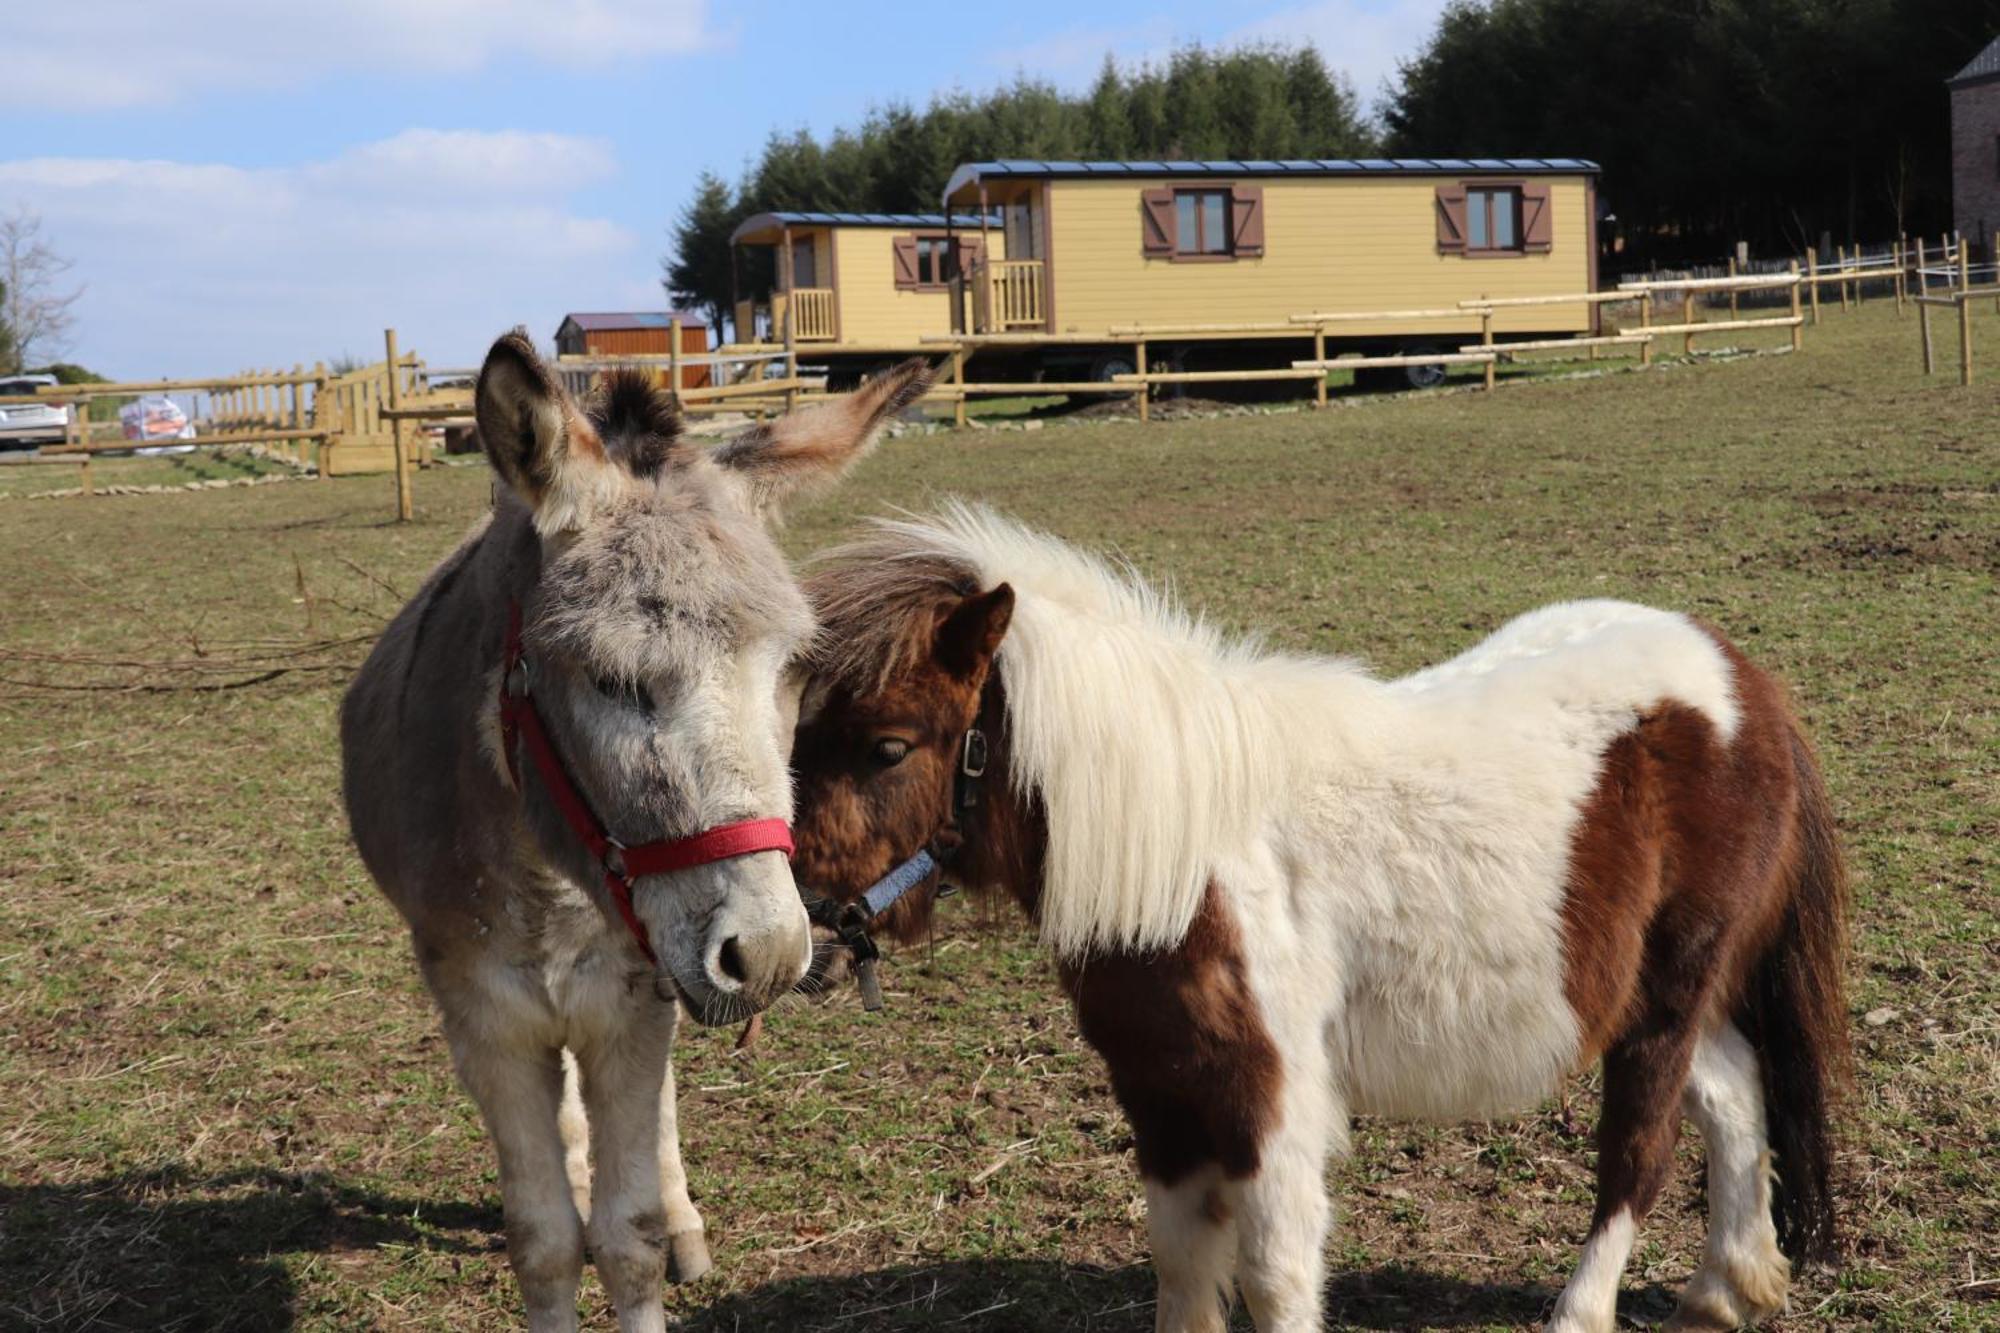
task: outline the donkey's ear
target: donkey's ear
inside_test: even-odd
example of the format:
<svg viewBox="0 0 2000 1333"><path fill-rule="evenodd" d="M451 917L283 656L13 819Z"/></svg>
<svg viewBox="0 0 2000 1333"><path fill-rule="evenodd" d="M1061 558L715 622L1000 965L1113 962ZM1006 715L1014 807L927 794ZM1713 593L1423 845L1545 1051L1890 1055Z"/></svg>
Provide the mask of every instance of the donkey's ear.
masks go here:
<svg viewBox="0 0 2000 1333"><path fill-rule="evenodd" d="M717 462L744 475L751 482L759 509L768 510L804 488L831 483L868 451L884 422L929 390L936 371L922 359L910 359L832 404L792 413L736 437L714 451Z"/></svg>
<svg viewBox="0 0 2000 1333"><path fill-rule="evenodd" d="M979 676L990 663L1010 624L1015 598L1010 585L1003 582L988 591L968 596L941 619L935 634L935 654L940 665L956 676L969 679Z"/></svg>
<svg viewBox="0 0 2000 1333"><path fill-rule="evenodd" d="M526 334L518 329L495 342L480 371L475 392L475 415L483 447L496 472L534 511L536 528L545 535L581 529L616 490L619 470L608 459L596 431L540 360Z"/></svg>

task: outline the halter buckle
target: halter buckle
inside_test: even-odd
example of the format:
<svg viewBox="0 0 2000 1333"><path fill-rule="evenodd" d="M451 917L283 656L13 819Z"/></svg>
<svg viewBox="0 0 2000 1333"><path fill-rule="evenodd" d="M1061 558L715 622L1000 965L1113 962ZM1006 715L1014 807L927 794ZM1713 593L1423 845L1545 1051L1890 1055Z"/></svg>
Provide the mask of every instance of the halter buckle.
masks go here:
<svg viewBox="0 0 2000 1333"><path fill-rule="evenodd" d="M508 670L504 684L504 690L511 697L518 699L527 698L531 691L533 674L531 662L527 657L523 656L516 659Z"/></svg>
<svg viewBox="0 0 2000 1333"><path fill-rule="evenodd" d="M985 774L988 763L988 745L984 732L977 728L971 728L965 734L962 749L960 772L966 778L979 778Z"/></svg>
<svg viewBox="0 0 2000 1333"><path fill-rule="evenodd" d="M628 872L624 845L615 839L606 838L607 846L602 858L603 868L610 874L622 881L629 883L631 878Z"/></svg>

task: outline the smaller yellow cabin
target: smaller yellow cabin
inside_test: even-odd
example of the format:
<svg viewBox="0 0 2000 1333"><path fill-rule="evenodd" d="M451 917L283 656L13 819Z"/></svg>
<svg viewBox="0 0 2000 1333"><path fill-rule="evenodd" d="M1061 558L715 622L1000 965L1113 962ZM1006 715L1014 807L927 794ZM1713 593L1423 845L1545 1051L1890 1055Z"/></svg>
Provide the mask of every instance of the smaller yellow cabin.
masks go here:
<svg viewBox="0 0 2000 1333"><path fill-rule="evenodd" d="M768 212L751 216L731 235L736 342L791 342L813 358L905 354L926 350L921 340L951 333L950 292L962 269L990 254L1004 259L1005 241L993 228L999 219L967 214Z"/></svg>

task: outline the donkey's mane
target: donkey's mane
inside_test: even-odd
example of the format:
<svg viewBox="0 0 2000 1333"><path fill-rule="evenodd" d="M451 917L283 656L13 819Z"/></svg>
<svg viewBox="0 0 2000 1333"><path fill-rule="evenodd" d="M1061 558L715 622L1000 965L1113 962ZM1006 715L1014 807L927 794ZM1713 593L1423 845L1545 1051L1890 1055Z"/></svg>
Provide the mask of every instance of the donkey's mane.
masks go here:
<svg viewBox="0 0 2000 1333"><path fill-rule="evenodd" d="M655 476L664 465L681 433L681 416L672 396L660 390L648 374L627 367L612 371L587 402L585 410L611 452L635 477Z"/></svg>
<svg viewBox="0 0 2000 1333"><path fill-rule="evenodd" d="M868 536L830 553L807 584L824 628L817 661L822 677L858 693L871 693L928 657L940 607L1006 581L1017 594L1014 615L996 660L1006 700L1014 785L1022 796L1042 802L1050 835L1040 902L1043 941L1063 956L1172 947L1185 935L1218 864L1247 850L1296 780L1309 742L1298 708L1301 690L1321 699L1333 682L1363 679L1351 663L1268 654L1254 642L1227 638L1131 571L978 506L951 502L933 519L877 520Z"/></svg>

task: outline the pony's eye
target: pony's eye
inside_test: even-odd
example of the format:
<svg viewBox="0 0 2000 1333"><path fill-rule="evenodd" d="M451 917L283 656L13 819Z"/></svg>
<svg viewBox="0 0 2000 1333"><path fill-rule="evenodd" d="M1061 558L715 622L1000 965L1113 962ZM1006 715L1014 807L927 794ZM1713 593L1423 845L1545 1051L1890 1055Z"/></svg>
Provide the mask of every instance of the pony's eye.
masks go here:
<svg viewBox="0 0 2000 1333"><path fill-rule="evenodd" d="M907 755L910 749L909 743L899 738L889 737L877 741L873 748L872 754L875 761L883 767L892 767L900 763Z"/></svg>
<svg viewBox="0 0 2000 1333"><path fill-rule="evenodd" d="M646 686L636 681L622 680L609 677L593 676L592 682L595 689L606 699L616 704L638 711L650 713L653 709L653 700Z"/></svg>

